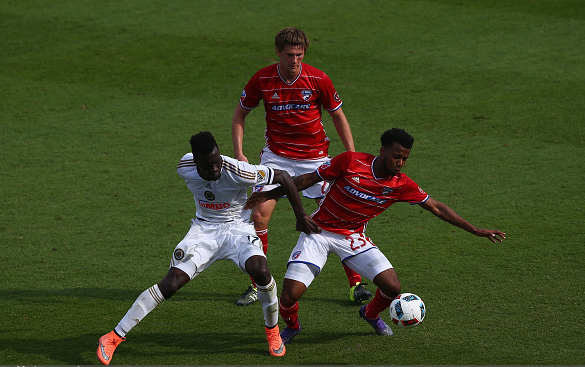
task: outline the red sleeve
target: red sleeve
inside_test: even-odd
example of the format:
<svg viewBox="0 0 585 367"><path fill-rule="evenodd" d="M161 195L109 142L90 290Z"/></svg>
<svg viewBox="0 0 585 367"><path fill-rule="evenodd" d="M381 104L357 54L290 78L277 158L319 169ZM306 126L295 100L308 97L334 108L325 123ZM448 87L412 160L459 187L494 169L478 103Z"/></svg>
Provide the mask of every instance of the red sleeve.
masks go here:
<svg viewBox="0 0 585 367"><path fill-rule="evenodd" d="M348 165L351 161L352 152L345 152L338 155L333 158L328 162L323 164L318 168L317 172L321 178L326 181L332 181L339 177L342 177L347 170Z"/></svg>
<svg viewBox="0 0 585 367"><path fill-rule="evenodd" d="M256 108L259 104L262 97L259 81L259 71L250 79L241 94L240 99L240 105L245 109L250 110Z"/></svg>
<svg viewBox="0 0 585 367"><path fill-rule="evenodd" d="M418 184L408 177L406 177L405 184L400 191L400 195L397 200L403 202L408 202L412 204L419 204L424 202L428 199L429 195L423 190L422 190Z"/></svg>
<svg viewBox="0 0 585 367"><path fill-rule="evenodd" d="M323 108L328 111L333 111L338 109L342 104L342 102L336 90L335 89L331 80L325 73L322 73L322 76L320 80L321 97L321 101Z"/></svg>

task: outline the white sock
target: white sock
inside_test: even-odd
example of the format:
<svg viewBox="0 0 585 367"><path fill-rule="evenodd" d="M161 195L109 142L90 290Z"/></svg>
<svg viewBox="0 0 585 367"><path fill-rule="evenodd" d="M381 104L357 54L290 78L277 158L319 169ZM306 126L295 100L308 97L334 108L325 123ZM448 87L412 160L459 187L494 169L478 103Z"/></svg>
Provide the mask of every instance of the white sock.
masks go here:
<svg viewBox="0 0 585 367"><path fill-rule="evenodd" d="M132 306L116 327L114 330L119 336L123 337L159 304L159 303L165 300L156 284L142 293L136 300Z"/></svg>
<svg viewBox="0 0 585 367"><path fill-rule="evenodd" d="M278 307L277 288L276 283L272 277L269 284L264 286L257 285L258 297L259 302L261 303L265 321L267 327L271 328L277 325L278 321Z"/></svg>

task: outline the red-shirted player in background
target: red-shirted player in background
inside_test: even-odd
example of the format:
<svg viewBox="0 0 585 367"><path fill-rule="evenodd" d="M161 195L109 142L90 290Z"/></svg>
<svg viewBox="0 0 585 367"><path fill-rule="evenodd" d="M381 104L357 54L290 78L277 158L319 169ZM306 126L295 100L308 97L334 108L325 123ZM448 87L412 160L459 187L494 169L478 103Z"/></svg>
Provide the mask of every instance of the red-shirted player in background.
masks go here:
<svg viewBox="0 0 585 367"><path fill-rule="evenodd" d="M239 105L235 108L232 124L232 135L234 150L234 159L249 162L243 151L243 139L246 116L263 101L265 110L266 128L265 133L266 145L261 154L260 164L287 171L292 177L313 171L329 160L328 152L329 142L322 123L322 110L327 110L346 151L355 151L351 130L341 107L342 103L329 77L324 72L301 62L310 43L306 36L301 30L294 28L285 28L276 35L275 44L279 62L259 70L249 81L242 92ZM258 205L253 211L252 218L257 234L262 239L265 254L268 246L268 223L279 198ZM361 276L344 266L349 282L351 300L361 303L370 299L372 295L361 282ZM319 182L302 192L305 197L315 199L318 204L326 189L326 182ZM237 305L247 305L257 301L256 287L253 282L237 301ZM267 190L275 186L256 187L254 191Z"/></svg>
<svg viewBox="0 0 585 367"><path fill-rule="evenodd" d="M378 316L401 291L401 285L391 263L364 233L368 221L381 213L396 202L406 202L419 205L444 221L461 228L477 236L489 238L494 243L505 239L505 233L497 230L479 229L454 212L449 206L430 197L412 180L400 171L407 160L414 140L408 133L401 129L394 128L385 132L381 138L382 147L378 156L364 153L346 152L337 156L314 172L302 175L294 179L297 189L301 190L323 180L330 182L330 187L320 206L311 216L323 231L308 235L302 234L291 253L280 299L280 314L288 326L280 333L285 345L301 332L298 316L298 301L325 264L329 252L339 256L343 263L372 281L379 287L372 301L360 308L359 313L374 329L377 335L392 335L392 329ZM282 188L253 194L248 200L246 207L251 207L281 194Z"/></svg>

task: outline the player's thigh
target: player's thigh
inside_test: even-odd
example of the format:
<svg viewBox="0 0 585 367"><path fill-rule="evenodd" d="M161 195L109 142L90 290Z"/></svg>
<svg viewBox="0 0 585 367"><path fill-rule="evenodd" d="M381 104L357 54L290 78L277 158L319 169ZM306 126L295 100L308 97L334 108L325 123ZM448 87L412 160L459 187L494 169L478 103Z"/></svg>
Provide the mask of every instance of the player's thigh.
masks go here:
<svg viewBox="0 0 585 367"><path fill-rule="evenodd" d="M191 228L182 241L176 246L171 259L170 268L174 267L179 269L186 273L192 279L204 270L215 261L214 257L219 249L219 245L217 241L217 228L206 224L196 220L192 220Z"/></svg>
<svg viewBox="0 0 585 367"><path fill-rule="evenodd" d="M327 237L316 233L309 235L301 233L296 245L293 249L289 258L285 278L296 280L304 284L308 287L324 266L327 260L328 255L331 252Z"/></svg>
<svg viewBox="0 0 585 367"><path fill-rule="evenodd" d="M235 263L241 270L249 274L250 272L247 268L253 268L258 271L268 271L266 257L262 249L262 243L251 224L247 223L245 224L239 224L232 226L226 238L226 242L223 246L226 252L223 259L228 259Z"/></svg>
<svg viewBox="0 0 585 367"><path fill-rule="evenodd" d="M393 269L392 265L383 253L376 247L372 247L366 251L360 253L354 256L346 258L343 262L344 264L362 276L372 281L381 273L389 269Z"/></svg>

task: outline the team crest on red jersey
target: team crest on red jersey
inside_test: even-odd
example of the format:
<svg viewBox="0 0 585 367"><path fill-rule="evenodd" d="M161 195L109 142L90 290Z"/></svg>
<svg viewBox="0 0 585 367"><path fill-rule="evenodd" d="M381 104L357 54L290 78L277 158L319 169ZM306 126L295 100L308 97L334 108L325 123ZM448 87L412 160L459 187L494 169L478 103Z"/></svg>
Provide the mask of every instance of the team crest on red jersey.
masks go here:
<svg viewBox="0 0 585 367"><path fill-rule="evenodd" d="M389 187L384 187L382 191L382 193L385 197L386 196L392 193L393 191L393 189Z"/></svg>
<svg viewBox="0 0 585 367"><path fill-rule="evenodd" d="M302 90L301 93L302 96L305 101L309 101L312 95L312 91L310 90Z"/></svg>

